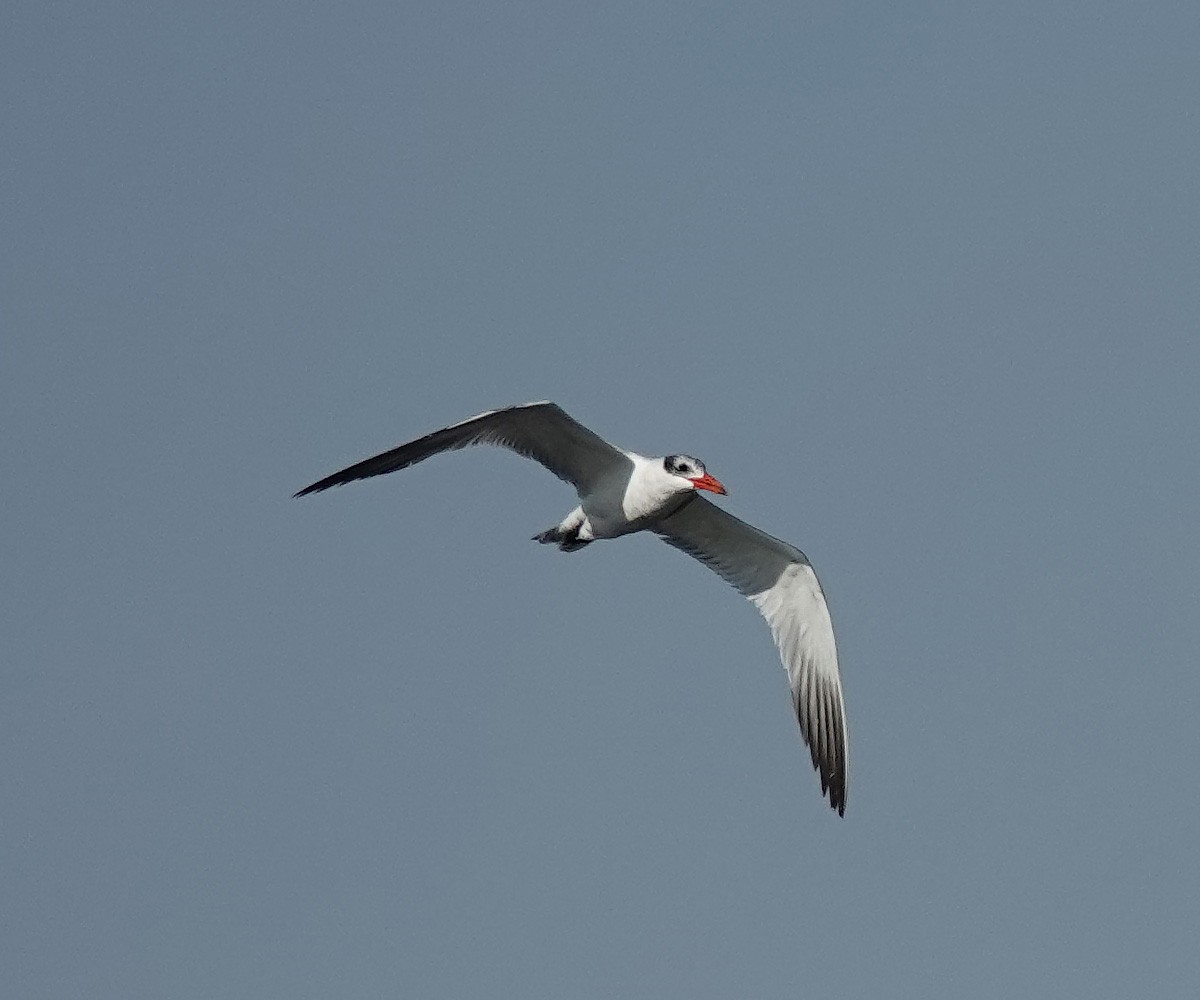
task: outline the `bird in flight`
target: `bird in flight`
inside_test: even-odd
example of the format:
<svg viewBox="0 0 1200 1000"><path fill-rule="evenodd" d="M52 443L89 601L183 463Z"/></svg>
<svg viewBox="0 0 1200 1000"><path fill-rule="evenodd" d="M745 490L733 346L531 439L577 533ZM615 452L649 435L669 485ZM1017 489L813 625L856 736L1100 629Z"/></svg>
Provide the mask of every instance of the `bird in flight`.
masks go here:
<svg viewBox="0 0 1200 1000"><path fill-rule="evenodd" d="M647 530L706 565L756 605L769 625L788 676L800 730L831 807L844 816L847 791L847 725L833 629L823 592L808 559L800 550L736 518L700 495L702 491L724 495L727 491L698 459L678 453L655 459L618 448L579 423L553 402L542 401L485 412L364 460L309 485L294 495L301 497L356 480L401 470L436 454L478 444L500 445L538 462L575 488L580 502L560 523L534 536L535 540L572 553L595 541Z"/></svg>

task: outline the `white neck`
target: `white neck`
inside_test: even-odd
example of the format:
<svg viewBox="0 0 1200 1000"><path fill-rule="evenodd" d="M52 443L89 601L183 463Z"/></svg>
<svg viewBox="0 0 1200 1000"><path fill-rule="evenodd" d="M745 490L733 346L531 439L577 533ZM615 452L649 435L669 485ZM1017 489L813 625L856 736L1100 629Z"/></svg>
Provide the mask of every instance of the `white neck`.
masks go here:
<svg viewBox="0 0 1200 1000"><path fill-rule="evenodd" d="M660 516L674 509L693 489L687 481L666 471L661 458L650 458L634 453L626 452L634 466L622 502L623 512L628 519L635 520Z"/></svg>

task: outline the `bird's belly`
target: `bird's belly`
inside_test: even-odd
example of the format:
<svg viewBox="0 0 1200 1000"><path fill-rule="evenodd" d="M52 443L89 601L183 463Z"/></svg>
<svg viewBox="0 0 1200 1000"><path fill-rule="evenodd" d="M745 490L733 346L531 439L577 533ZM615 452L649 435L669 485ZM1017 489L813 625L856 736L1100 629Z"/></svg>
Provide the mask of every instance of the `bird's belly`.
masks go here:
<svg viewBox="0 0 1200 1000"><path fill-rule="evenodd" d="M648 505L643 509L629 504L628 498L624 493L611 495L601 493L584 498L580 503L595 538L612 538L644 529L660 518L674 511L685 498L681 496L678 501L661 504L652 508Z"/></svg>
<svg viewBox="0 0 1200 1000"><path fill-rule="evenodd" d="M592 535L596 539L616 537L639 529L640 525L629 520L619 506L590 502L590 498L581 505Z"/></svg>

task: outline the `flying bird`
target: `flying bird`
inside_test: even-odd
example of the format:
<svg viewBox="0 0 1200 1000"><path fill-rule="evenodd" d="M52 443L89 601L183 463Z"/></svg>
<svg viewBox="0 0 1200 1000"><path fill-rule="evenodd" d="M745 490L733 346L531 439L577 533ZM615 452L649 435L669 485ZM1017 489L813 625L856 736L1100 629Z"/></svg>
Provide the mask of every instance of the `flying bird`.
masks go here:
<svg viewBox="0 0 1200 1000"><path fill-rule="evenodd" d="M535 535L533 539L572 553L595 541L647 530L706 565L756 605L769 625L788 676L800 730L831 807L844 816L847 791L847 725L833 629L823 592L808 559L800 550L736 518L700 495L702 491L725 495L727 490L698 459L679 453L655 459L611 445L548 400L485 412L354 464L298 491L297 498L356 480L401 470L436 454L478 444L499 445L534 460L575 488L580 502L559 524Z"/></svg>

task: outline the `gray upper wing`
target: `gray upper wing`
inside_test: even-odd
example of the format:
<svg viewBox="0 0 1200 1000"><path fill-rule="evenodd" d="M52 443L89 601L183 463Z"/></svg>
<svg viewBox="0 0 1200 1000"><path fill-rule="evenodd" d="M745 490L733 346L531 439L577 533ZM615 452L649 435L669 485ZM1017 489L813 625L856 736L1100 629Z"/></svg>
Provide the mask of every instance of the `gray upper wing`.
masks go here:
<svg viewBox="0 0 1200 1000"><path fill-rule="evenodd" d="M596 481L617 470L633 467L625 454L576 421L554 403L544 401L489 411L404 444L350 466L302 489L295 496L300 497L342 484L403 469L436 454L477 444L490 444L507 448L540 463L560 478L573 484L581 495L587 494Z"/></svg>

